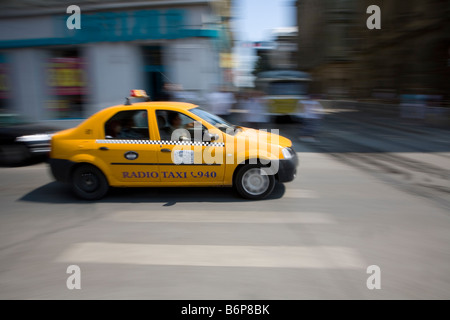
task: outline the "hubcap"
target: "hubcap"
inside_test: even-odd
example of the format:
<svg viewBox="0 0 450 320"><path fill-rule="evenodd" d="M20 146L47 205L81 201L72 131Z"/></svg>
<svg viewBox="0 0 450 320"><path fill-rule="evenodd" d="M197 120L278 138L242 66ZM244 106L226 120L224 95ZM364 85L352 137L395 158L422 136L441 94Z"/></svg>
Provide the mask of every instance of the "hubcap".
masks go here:
<svg viewBox="0 0 450 320"><path fill-rule="evenodd" d="M261 168L252 168L245 172L242 178L243 183L243 187L246 192L252 195L259 195L264 193L268 188L270 183L268 175L261 175Z"/></svg>
<svg viewBox="0 0 450 320"><path fill-rule="evenodd" d="M86 173L82 173L79 178L78 180L78 184L80 188L84 191L88 192L92 192L96 190L98 187L99 183L98 178L95 174L88 172Z"/></svg>

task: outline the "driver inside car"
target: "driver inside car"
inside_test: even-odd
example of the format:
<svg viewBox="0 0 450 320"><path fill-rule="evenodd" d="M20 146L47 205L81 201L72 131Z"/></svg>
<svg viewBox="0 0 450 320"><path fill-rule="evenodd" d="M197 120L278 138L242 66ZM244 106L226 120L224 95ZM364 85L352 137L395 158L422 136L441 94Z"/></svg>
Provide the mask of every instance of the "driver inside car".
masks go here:
<svg viewBox="0 0 450 320"><path fill-rule="evenodd" d="M190 140L192 139L189 139L190 134L189 133L186 129L190 128L194 128L194 121L188 123L184 125L182 125L182 120L179 113L177 112L168 112L167 118L168 117L169 126L163 129L164 132L165 130L165 135L172 137L175 130L184 130L182 131L177 132L177 136L183 137L185 138L181 140ZM179 140L181 139L175 139L175 140ZM174 140L174 139L170 139L170 140Z"/></svg>

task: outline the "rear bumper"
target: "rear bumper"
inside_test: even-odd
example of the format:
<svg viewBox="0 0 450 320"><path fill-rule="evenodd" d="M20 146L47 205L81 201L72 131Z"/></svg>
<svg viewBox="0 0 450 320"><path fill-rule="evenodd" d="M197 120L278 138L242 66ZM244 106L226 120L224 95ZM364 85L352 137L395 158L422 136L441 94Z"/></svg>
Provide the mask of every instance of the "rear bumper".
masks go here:
<svg viewBox="0 0 450 320"><path fill-rule="evenodd" d="M69 182L70 180L70 174L75 163L71 161L62 159L56 159L50 158L48 161L52 174L55 179L56 180L62 182Z"/></svg>
<svg viewBox="0 0 450 320"><path fill-rule="evenodd" d="M288 159L283 159L279 160L279 167L277 176L279 182L289 182L294 180L296 176L297 172L298 163L299 163L297 154L294 151L293 154L292 158Z"/></svg>

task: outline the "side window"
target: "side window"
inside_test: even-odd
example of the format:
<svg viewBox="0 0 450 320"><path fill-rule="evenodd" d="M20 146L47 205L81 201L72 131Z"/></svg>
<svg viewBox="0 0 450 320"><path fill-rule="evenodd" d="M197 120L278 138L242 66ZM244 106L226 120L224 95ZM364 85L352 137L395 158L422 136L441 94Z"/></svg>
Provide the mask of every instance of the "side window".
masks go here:
<svg viewBox="0 0 450 320"><path fill-rule="evenodd" d="M160 137L161 140L174 141L202 141L203 134L206 129L201 123L182 113L175 111L157 110L156 113L157 120Z"/></svg>
<svg viewBox="0 0 450 320"><path fill-rule="evenodd" d="M146 110L127 110L118 112L105 123L105 139L149 139L148 115Z"/></svg>

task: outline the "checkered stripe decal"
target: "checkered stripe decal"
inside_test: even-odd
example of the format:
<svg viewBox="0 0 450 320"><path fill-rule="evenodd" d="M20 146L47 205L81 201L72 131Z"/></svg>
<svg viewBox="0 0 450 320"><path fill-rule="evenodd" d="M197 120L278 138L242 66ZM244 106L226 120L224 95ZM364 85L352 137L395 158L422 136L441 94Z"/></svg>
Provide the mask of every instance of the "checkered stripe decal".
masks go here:
<svg viewBox="0 0 450 320"><path fill-rule="evenodd" d="M169 145L184 145L203 146L207 146L224 147L225 145L224 143L216 142L208 142L186 141L178 141L156 140L140 140L118 139L98 139L95 143L118 144L146 144Z"/></svg>

